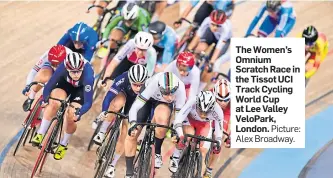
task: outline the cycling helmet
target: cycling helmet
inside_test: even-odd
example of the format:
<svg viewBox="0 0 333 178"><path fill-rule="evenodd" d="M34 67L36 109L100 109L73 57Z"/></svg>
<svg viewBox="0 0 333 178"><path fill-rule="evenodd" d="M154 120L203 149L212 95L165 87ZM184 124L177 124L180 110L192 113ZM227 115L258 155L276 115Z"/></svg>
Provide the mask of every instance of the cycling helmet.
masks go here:
<svg viewBox="0 0 333 178"><path fill-rule="evenodd" d="M224 11L220 10L215 10L210 13L210 17L211 21L212 21L217 24L222 24L226 21L227 17Z"/></svg>
<svg viewBox="0 0 333 178"><path fill-rule="evenodd" d="M166 24L164 22L158 21L154 21L156 22L151 23L148 28L149 32L153 35L158 35L159 37L163 37L162 36L164 33L166 29Z"/></svg>
<svg viewBox="0 0 333 178"><path fill-rule="evenodd" d="M122 11L122 16L123 16L125 20L132 20L137 18L139 13L139 6L134 3L127 3L123 6Z"/></svg>
<svg viewBox="0 0 333 178"><path fill-rule="evenodd" d="M88 32L90 27L86 24L84 22L80 22L76 24L75 23L74 27L73 27L69 30L69 34L72 40L74 41L78 41L82 43L84 43L88 40L89 36L89 34Z"/></svg>
<svg viewBox="0 0 333 178"><path fill-rule="evenodd" d="M133 66L129 69L128 74L129 81L132 83L144 83L148 76L148 71L145 66L138 64L137 64Z"/></svg>
<svg viewBox="0 0 333 178"><path fill-rule="evenodd" d="M134 38L135 44L137 48L145 50L149 49L153 44L153 37L150 33L141 31L137 33Z"/></svg>
<svg viewBox="0 0 333 178"><path fill-rule="evenodd" d="M305 29L304 30L302 34L302 37L305 38L305 44L309 46L311 46L317 41L318 37L318 33L317 29L313 26L311 26L313 25L309 26Z"/></svg>
<svg viewBox="0 0 333 178"><path fill-rule="evenodd" d="M192 69L195 63L195 56L190 52L181 52L177 57L177 64L179 65L183 65L187 66L190 70Z"/></svg>
<svg viewBox="0 0 333 178"><path fill-rule="evenodd" d="M65 66L67 70L83 70L84 64L84 59L83 57L80 53L74 52L67 54L67 56L65 60Z"/></svg>
<svg viewBox="0 0 333 178"><path fill-rule="evenodd" d="M230 90L231 90L230 86L230 82L228 80L224 79L220 80L218 80L215 84L213 90L215 96L217 100L222 101L229 101L230 99Z"/></svg>
<svg viewBox="0 0 333 178"><path fill-rule="evenodd" d="M209 91L202 91L197 95L196 100L196 107L201 111L206 113L210 111L214 110L214 108L216 101L214 97L214 96L213 92Z"/></svg>
<svg viewBox="0 0 333 178"><path fill-rule="evenodd" d="M179 81L178 77L174 74L170 72L165 72L159 77L158 82L158 86L160 91L162 95L167 95L172 94L176 92L179 86Z"/></svg>
<svg viewBox="0 0 333 178"><path fill-rule="evenodd" d="M272 0L268 0L266 3L266 6L268 10L277 11L278 9L281 5L281 1Z"/></svg>
<svg viewBox="0 0 333 178"><path fill-rule="evenodd" d="M54 46L49 50L48 55L48 60L51 64L53 66L57 66L62 62L65 60L66 56L66 50L64 46L60 45L55 45L57 46Z"/></svg>

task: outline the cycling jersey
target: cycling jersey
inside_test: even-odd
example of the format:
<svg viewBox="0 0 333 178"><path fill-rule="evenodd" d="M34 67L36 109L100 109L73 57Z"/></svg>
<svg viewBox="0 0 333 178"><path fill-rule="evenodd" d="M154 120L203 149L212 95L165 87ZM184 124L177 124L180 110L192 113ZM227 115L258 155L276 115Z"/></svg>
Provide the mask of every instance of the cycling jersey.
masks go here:
<svg viewBox="0 0 333 178"><path fill-rule="evenodd" d="M233 5L233 0L218 0L214 1L210 4L212 5L214 10L222 10L227 14L225 15L230 16L232 14L232 10L231 8ZM199 2L201 0L190 0L191 5L192 7L196 6Z"/></svg>
<svg viewBox="0 0 333 178"><path fill-rule="evenodd" d="M148 26L151 20L150 14L144 9L143 8L139 8L139 13L137 18L130 27L125 26L124 17L119 14L112 18L111 22L108 24L103 33L103 40L104 40L108 39L111 32L114 28L118 29L124 32L124 34L127 34L130 30L137 31L144 31Z"/></svg>
<svg viewBox="0 0 333 178"><path fill-rule="evenodd" d="M294 11L292 3L288 1L289 2L284 2L282 3L280 8L276 14L268 12L269 20L266 20L267 22L267 26L272 26L268 21L274 21L274 24L278 23L275 34L275 37L282 37L287 35L290 31L293 26L294 22L295 24L296 15L295 11ZM259 12L257 14L251 23L246 33L247 36L251 34L254 28L262 17L264 13L267 9L266 5L266 1L260 8ZM263 29L262 33L265 33ZM264 34L267 36L270 34ZM273 30L269 30L267 31L271 31ZM266 28L271 28L269 27L268 27ZM288 24L293 24L291 25Z"/></svg>
<svg viewBox="0 0 333 178"><path fill-rule="evenodd" d="M93 93L94 75L94 73L93 69L91 65L88 61L85 61L85 65L83 69L82 74L79 80L76 81L72 79L69 75L69 73L66 69L64 63L61 63L57 68L52 76L44 88L43 95L44 102L46 102L50 95L52 90L56 87L58 83L64 83L69 84L75 88L81 87L84 91L84 103L80 109L79 116L83 115L85 113L90 109L92 105Z"/></svg>
<svg viewBox="0 0 333 178"><path fill-rule="evenodd" d="M153 75L156 62L156 52L154 48L152 47L148 49L144 57L143 58L139 58L137 57L135 52L136 46L133 38L126 43L114 57L113 59L119 62L119 63L124 59L127 57L127 60L134 64L139 64L146 65L146 67L148 71L149 76L151 76Z"/></svg>
<svg viewBox="0 0 333 178"><path fill-rule="evenodd" d="M188 122L190 121L186 118L188 117L193 120L199 121L202 122L209 122L214 121L219 124L215 124L215 130L214 135L215 133L215 139L219 141L221 144L222 137L223 122L224 116L223 111L220 106L216 103L214 106L214 111L208 113L207 118L203 119L201 118L197 112L196 103L196 98L189 100L180 111L179 114L175 116L174 127L176 129L178 136L183 136L183 129L182 127L184 122Z"/></svg>
<svg viewBox="0 0 333 178"><path fill-rule="evenodd" d="M51 63L49 62L48 57L49 50L47 51L40 57L38 61L34 66L29 73L26 81L26 85L29 85L34 79L39 70L43 68L48 68L52 69L53 72L53 68L51 67ZM65 47L66 51L66 54L68 54L72 52L69 48Z"/></svg>
<svg viewBox="0 0 333 178"><path fill-rule="evenodd" d="M231 22L228 18L218 29L216 32L212 32L218 41L216 45L216 48L221 50L224 45L227 41L231 39L232 35L232 29ZM197 32L197 34L200 38L204 38L205 33L210 27L211 21L210 17L206 17L205 19L199 28Z"/></svg>
<svg viewBox="0 0 333 178"><path fill-rule="evenodd" d="M108 111L108 109L112 100L121 92L125 94L126 98L126 104L128 104L128 99L133 98L134 98L137 96L132 89L128 76L128 72L124 72L124 73L115 78L114 82L113 83L105 97L103 101L102 107L102 111Z"/></svg>
<svg viewBox="0 0 333 178"><path fill-rule="evenodd" d="M95 30L92 29L94 28L89 27L88 26L86 30L88 31L87 34L89 34L88 40L87 38L86 41L83 45L83 51L82 56L83 54L84 58L90 62L93 56L96 46L96 45L98 41L98 35ZM66 46L67 45L70 43L72 43L72 40L69 34L72 29L69 29L63 36L59 41L58 44ZM70 49L74 51L76 50L74 49Z"/></svg>
<svg viewBox="0 0 333 178"><path fill-rule="evenodd" d="M172 58L175 52L177 40L177 35L176 33L171 27L167 26L163 35L161 39L158 43L153 46L159 48L160 48L164 51L162 51L161 63L164 64L168 64L174 59Z"/></svg>
<svg viewBox="0 0 333 178"><path fill-rule="evenodd" d="M138 95L131 108L129 112L129 120L130 122L137 121L137 114L138 112L150 98L155 99L153 100L159 101L165 103L170 103L164 99L159 89L158 84L158 79L165 73L161 72L156 74L145 83L145 89ZM179 110L184 106L186 98L185 91L185 86L183 82L179 80L179 86L177 90L174 94L175 95L175 99L172 103L175 103L175 112L176 117L177 117Z"/></svg>
<svg viewBox="0 0 333 178"><path fill-rule="evenodd" d="M164 71L167 72L171 72L177 76L185 85L185 89L190 89L190 91L188 97L189 98L195 98L199 90L200 80L200 70L197 66L193 66L192 70L191 70L187 76L183 77L181 76L177 67L177 62L178 61L174 60L166 67Z"/></svg>

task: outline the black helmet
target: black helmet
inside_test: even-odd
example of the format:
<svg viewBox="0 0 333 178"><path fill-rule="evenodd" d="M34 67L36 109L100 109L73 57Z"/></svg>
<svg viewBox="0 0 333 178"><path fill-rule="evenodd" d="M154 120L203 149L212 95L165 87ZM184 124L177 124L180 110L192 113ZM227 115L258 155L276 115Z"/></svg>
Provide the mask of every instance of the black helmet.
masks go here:
<svg viewBox="0 0 333 178"><path fill-rule="evenodd" d="M149 32L153 35L158 35L162 36L166 28L166 24L164 22L158 21L154 21L156 22L151 23L148 28Z"/></svg>
<svg viewBox="0 0 333 178"><path fill-rule="evenodd" d="M302 37L305 38L305 44L311 46L318 38L318 33L317 29L313 26L311 26L313 25L309 26L303 30Z"/></svg>
<svg viewBox="0 0 333 178"><path fill-rule="evenodd" d="M266 3L266 6L268 10L270 10L274 11L278 10L278 9L281 5L281 1L272 0L268 0Z"/></svg>

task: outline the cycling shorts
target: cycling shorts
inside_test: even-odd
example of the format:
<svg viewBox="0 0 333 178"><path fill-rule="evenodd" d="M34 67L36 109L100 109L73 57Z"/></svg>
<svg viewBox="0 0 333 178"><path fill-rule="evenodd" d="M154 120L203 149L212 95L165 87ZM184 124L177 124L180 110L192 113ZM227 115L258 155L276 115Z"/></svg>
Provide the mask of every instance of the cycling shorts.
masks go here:
<svg viewBox="0 0 333 178"><path fill-rule="evenodd" d="M200 39L200 42L203 42L208 44L208 46L209 46L214 43L215 43L215 46L213 51L216 49L216 45L218 44L218 38L217 40L214 34L211 30L212 29L208 28L207 29L204 34ZM226 53L230 45L231 40L229 40L231 39L227 40L220 53L219 56L221 56ZM214 52L213 53L212 51L209 58L211 58L212 57Z"/></svg>
<svg viewBox="0 0 333 178"><path fill-rule="evenodd" d="M58 88L64 90L66 92L67 96L70 95L71 95L69 99L70 102L75 102L81 104L79 105L83 105L84 103L84 88L83 86L79 87L75 87L66 81L65 80L61 80L61 81L57 83L56 88Z"/></svg>
<svg viewBox="0 0 333 178"><path fill-rule="evenodd" d="M64 45L67 47L73 51L71 52L76 52L81 54L84 55L84 49L80 48L82 49L76 49L72 40L68 40L66 44Z"/></svg>
<svg viewBox="0 0 333 178"><path fill-rule="evenodd" d="M192 126L195 130L195 135L200 136L198 135L203 136L207 138L211 138L212 134L212 129L211 124L210 122L206 122L200 121L193 119L190 117L188 117L183 123L184 126ZM210 142L201 142L200 144L200 148L201 147L208 149L210 148Z"/></svg>

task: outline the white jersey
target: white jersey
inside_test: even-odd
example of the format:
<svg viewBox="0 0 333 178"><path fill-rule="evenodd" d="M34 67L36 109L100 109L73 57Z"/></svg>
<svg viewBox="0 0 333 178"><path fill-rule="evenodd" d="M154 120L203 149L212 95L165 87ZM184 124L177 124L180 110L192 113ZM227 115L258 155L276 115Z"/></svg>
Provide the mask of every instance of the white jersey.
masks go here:
<svg viewBox="0 0 333 178"><path fill-rule="evenodd" d="M216 48L221 50L225 42L232 38L232 27L231 22L228 18L222 25L223 26L219 27L217 31L213 33L215 37L218 41L217 45L216 43ZM205 19L200 26L198 30L197 35L201 38L203 37L206 31L206 30L210 28L211 21L210 17L206 17Z"/></svg>
<svg viewBox="0 0 333 178"><path fill-rule="evenodd" d="M165 102L163 103L168 103L168 101L167 101L163 98L158 86L158 81L159 77L165 73L163 72L155 74L152 78L145 82L145 89L138 95L136 99L132 105L130 110L129 113L129 121L136 121L137 119L137 114L138 112L150 98L152 98L158 101ZM186 99L186 97L185 86L183 82L179 80L179 86L177 90L174 95L175 95L175 101L171 101L175 104L176 117L178 115L178 111L184 106Z"/></svg>
<svg viewBox="0 0 333 178"><path fill-rule="evenodd" d="M29 73L26 81L26 85L29 85L34 79L39 70L43 68L47 67L51 68L51 64L48 59L48 54L50 49L48 50L42 55L34 66ZM68 54L72 52L72 50L66 47L65 46L66 52L66 54Z"/></svg>
<svg viewBox="0 0 333 178"><path fill-rule="evenodd" d="M148 71L149 76L152 76L154 72L157 56L156 50L152 47L148 49L144 57L140 58L138 58L135 52L136 45L135 44L134 39L130 39L119 51L114 57L114 60L120 62L127 57L127 59L131 62L135 64L139 64L146 65L146 67Z"/></svg>
<svg viewBox="0 0 333 178"><path fill-rule="evenodd" d="M178 115L175 118L174 124L174 128L176 129L178 135L181 136L183 135L183 131L182 127L184 122L188 121L187 118L188 117L191 119L197 120L203 122L210 122L215 120L215 139L219 141L223 140L222 139L223 133L223 124L224 116L223 111L220 106L216 103L215 102L214 111L208 113L207 118L204 119L200 118L199 114L197 113L196 106L196 99L190 99L184 106L180 111Z"/></svg>
<svg viewBox="0 0 333 178"><path fill-rule="evenodd" d="M190 87L190 92L188 98L195 98L199 90L200 80L200 70L197 66L193 66L192 70L191 70L187 76L183 77L181 76L177 67L177 60L174 60L166 67L164 71L167 72L171 72L175 74L185 85L185 89L189 89Z"/></svg>

